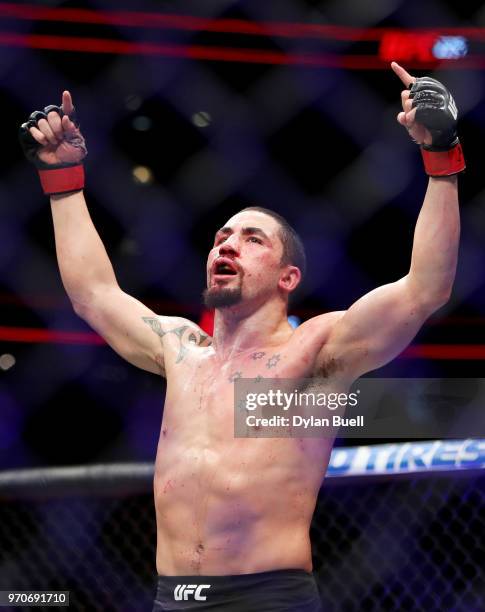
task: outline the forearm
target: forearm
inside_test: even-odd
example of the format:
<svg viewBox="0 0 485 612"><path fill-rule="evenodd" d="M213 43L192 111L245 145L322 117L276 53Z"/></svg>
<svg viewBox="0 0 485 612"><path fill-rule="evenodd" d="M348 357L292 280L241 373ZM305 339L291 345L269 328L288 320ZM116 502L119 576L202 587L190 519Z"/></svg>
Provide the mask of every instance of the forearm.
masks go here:
<svg viewBox="0 0 485 612"><path fill-rule="evenodd" d="M457 260L460 228L457 179L456 175L442 178L430 178L424 202L418 218L415 230L411 265L409 275L409 279L421 300L432 307L438 307L447 301L451 291L455 275Z"/></svg>
<svg viewBox="0 0 485 612"><path fill-rule="evenodd" d="M63 284L73 304L81 306L87 304L97 286L116 285L117 283L113 268L101 239L91 219L82 190L73 194L52 196L50 200L53 219L57 258Z"/></svg>

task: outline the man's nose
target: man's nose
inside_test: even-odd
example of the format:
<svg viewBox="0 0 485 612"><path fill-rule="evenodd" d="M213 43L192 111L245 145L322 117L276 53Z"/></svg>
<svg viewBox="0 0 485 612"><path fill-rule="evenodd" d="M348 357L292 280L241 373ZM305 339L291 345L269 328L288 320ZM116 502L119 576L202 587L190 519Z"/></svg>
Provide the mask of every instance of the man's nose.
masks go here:
<svg viewBox="0 0 485 612"><path fill-rule="evenodd" d="M239 252L238 242L236 237L233 236L229 237L220 245L219 250L220 255L237 255Z"/></svg>

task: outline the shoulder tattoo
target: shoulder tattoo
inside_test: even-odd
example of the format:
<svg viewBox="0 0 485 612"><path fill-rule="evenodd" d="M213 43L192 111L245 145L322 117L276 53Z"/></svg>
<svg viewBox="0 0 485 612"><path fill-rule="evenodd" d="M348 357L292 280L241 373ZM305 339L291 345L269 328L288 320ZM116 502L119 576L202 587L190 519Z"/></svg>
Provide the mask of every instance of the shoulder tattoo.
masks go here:
<svg viewBox="0 0 485 612"><path fill-rule="evenodd" d="M179 351L177 356L176 363L179 363L183 360L191 346L196 346L203 347L212 345L212 339L206 334L199 329L189 324L184 324L170 328L161 325L159 317L142 317L143 320L162 340L166 335L171 334L179 339Z"/></svg>

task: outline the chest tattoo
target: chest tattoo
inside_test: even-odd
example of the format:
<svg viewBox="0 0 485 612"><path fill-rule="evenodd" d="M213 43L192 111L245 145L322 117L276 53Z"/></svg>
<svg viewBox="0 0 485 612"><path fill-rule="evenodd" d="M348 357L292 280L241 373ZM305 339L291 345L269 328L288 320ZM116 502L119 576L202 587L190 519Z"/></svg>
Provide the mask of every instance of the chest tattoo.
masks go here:
<svg viewBox="0 0 485 612"><path fill-rule="evenodd" d="M280 354L276 354L269 358L266 364L266 367L269 369L275 367L280 360Z"/></svg>
<svg viewBox="0 0 485 612"><path fill-rule="evenodd" d="M240 371L236 371L229 377L228 381L231 383L232 383L236 380L242 377L242 372Z"/></svg>

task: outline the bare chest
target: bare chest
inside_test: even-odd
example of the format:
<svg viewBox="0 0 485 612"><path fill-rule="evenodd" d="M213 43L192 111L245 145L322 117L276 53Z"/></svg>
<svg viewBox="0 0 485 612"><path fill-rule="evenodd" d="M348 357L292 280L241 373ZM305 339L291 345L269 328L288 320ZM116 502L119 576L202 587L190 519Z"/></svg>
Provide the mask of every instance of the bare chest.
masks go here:
<svg viewBox="0 0 485 612"><path fill-rule="evenodd" d="M189 355L181 368L173 372L173 376L168 378L168 400L185 398L185 402L200 410L218 409L230 398L234 396L234 383L239 379L287 379L309 377L313 375L314 356L309 352L301 351L294 355L285 347L280 349L260 350L254 350L226 360L220 357L209 350Z"/></svg>
<svg viewBox="0 0 485 612"><path fill-rule="evenodd" d="M297 351L284 347L277 349L251 351L224 361L209 348L202 351L188 353L182 361L172 365L173 370L167 372L168 385L157 459L157 473L161 482L211 482L214 488L224 490L229 479L233 491L247 492L251 487L252 479L257 477L259 484L256 488L259 492L263 473L268 480L268 486L277 482L294 482L297 487L305 480L312 490L321 480L321 470L328 452L328 445L318 440L236 438L234 434L235 388L237 379L287 379L312 377L314 369L315 354L301 350ZM308 468L309 455L316 472ZM301 470L306 465L304 478Z"/></svg>

